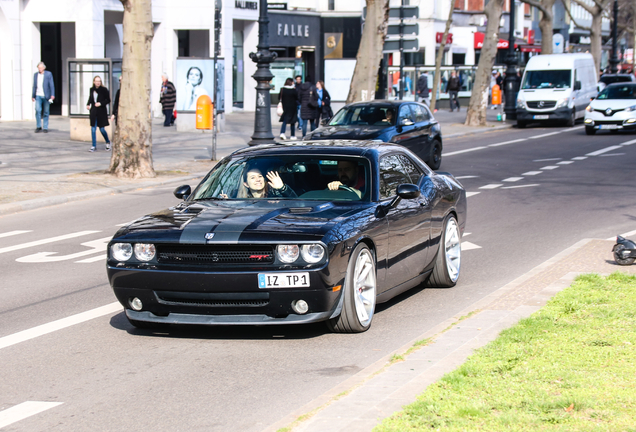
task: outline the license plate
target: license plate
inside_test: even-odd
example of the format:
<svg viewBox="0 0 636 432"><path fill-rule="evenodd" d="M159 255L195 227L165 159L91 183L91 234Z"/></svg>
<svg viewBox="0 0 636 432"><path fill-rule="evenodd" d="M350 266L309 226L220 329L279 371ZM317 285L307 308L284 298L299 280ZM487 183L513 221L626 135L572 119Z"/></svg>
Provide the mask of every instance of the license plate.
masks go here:
<svg viewBox="0 0 636 432"><path fill-rule="evenodd" d="M549 115L534 115L532 119L539 120L549 119Z"/></svg>
<svg viewBox="0 0 636 432"><path fill-rule="evenodd" d="M260 289L277 288L310 287L309 274L308 272L302 272L300 273L264 273L258 274L258 285Z"/></svg>
<svg viewBox="0 0 636 432"><path fill-rule="evenodd" d="M610 124L612 125L600 125L600 129L618 129L618 125Z"/></svg>

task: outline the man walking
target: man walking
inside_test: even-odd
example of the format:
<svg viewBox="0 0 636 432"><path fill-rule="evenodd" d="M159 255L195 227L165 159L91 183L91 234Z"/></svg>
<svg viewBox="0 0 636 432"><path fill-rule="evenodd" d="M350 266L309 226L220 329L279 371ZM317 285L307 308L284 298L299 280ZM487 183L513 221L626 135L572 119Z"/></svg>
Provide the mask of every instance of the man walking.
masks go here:
<svg viewBox="0 0 636 432"><path fill-rule="evenodd" d="M302 129L304 122L302 118L301 117L301 112L300 93L300 89L302 82L302 76L298 74L295 78L295 87L298 94L297 114L298 122L298 130L302 130Z"/></svg>
<svg viewBox="0 0 636 432"><path fill-rule="evenodd" d="M165 117L164 123L163 127L168 127L174 125L174 118L173 114L176 101L176 90L172 82L168 81L168 77L166 74L162 74L162 85L160 97L160 102L162 105L162 111Z"/></svg>
<svg viewBox="0 0 636 432"><path fill-rule="evenodd" d="M41 132L48 133L50 103L52 103L55 98L55 91L52 73L45 70L47 66L41 61L37 66L38 71L34 75L32 95L32 101L35 102L36 124L35 134Z"/></svg>
<svg viewBox="0 0 636 432"><path fill-rule="evenodd" d="M450 112L454 112L454 107L456 106L458 111L460 111L460 107L458 99L458 93L460 89L460 83L455 71L451 71L451 76L448 82L447 88L449 95L450 108Z"/></svg>
<svg viewBox="0 0 636 432"><path fill-rule="evenodd" d="M420 100L420 102L424 102L428 106L430 107L428 80L425 72L422 72L420 76L417 81L416 86L417 93Z"/></svg>

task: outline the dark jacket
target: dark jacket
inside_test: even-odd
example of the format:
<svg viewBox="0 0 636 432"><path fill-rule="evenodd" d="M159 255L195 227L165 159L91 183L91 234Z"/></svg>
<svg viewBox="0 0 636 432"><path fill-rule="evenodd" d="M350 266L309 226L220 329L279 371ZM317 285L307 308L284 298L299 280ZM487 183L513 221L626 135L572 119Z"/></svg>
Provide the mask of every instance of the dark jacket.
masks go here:
<svg viewBox="0 0 636 432"><path fill-rule="evenodd" d="M299 97L301 105L301 118L304 120L313 120L317 118L317 96L315 87L309 82L304 82L306 83L302 83L299 89Z"/></svg>
<svg viewBox="0 0 636 432"><path fill-rule="evenodd" d="M162 92L160 98L160 102L162 105L162 110L173 110L176 103L176 90L172 82L168 81L165 86L165 90L162 83Z"/></svg>
<svg viewBox="0 0 636 432"><path fill-rule="evenodd" d="M280 118L279 122L284 122L288 124L292 124L298 122L297 114L298 94L295 88L290 86L290 87L284 86L281 90L279 94L279 100L282 104L284 113Z"/></svg>
<svg viewBox="0 0 636 432"><path fill-rule="evenodd" d="M112 113L115 117L115 122L118 123L118 109L119 105L120 89L118 89L115 97L113 107L113 111Z"/></svg>
<svg viewBox="0 0 636 432"><path fill-rule="evenodd" d="M107 106L111 102L108 89L101 85L99 88L91 87L89 91L89 97L86 105L90 107L90 126L105 127L109 125L108 116L108 111ZM93 91L97 91L98 96L96 101L94 100ZM101 104L98 108L94 105L97 101Z"/></svg>
<svg viewBox="0 0 636 432"><path fill-rule="evenodd" d="M296 198L297 194L290 187L285 184L281 189L275 189L269 186L266 194L267 198ZM248 188L247 192L247 198L253 198L251 191Z"/></svg>
<svg viewBox="0 0 636 432"><path fill-rule="evenodd" d="M333 115L331 107L331 100L329 92L323 88L322 105L318 108L319 112L319 116L324 120L330 119Z"/></svg>
<svg viewBox="0 0 636 432"><path fill-rule="evenodd" d="M426 74L422 74L418 79L416 86L416 88L417 92L420 97L428 98L429 94L428 81Z"/></svg>
<svg viewBox="0 0 636 432"><path fill-rule="evenodd" d="M55 89L52 74L51 72L45 70L44 73L43 84L44 96L46 100L50 100L51 96L55 96ZM37 83L37 78L39 71L34 74L33 88L32 91L32 99L36 99Z"/></svg>
<svg viewBox="0 0 636 432"><path fill-rule="evenodd" d="M459 91L460 89L460 85L459 78L455 77L451 77L448 82L447 89L447 91Z"/></svg>

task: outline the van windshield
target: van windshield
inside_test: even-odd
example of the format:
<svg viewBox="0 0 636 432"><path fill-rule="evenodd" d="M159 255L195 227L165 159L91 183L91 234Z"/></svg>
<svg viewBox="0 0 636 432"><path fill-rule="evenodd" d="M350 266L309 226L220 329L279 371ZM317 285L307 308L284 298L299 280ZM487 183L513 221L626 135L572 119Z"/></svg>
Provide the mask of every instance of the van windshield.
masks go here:
<svg viewBox="0 0 636 432"><path fill-rule="evenodd" d="M526 71L525 74L522 89L535 89L558 88L569 88L571 84L571 70L538 70L536 71Z"/></svg>

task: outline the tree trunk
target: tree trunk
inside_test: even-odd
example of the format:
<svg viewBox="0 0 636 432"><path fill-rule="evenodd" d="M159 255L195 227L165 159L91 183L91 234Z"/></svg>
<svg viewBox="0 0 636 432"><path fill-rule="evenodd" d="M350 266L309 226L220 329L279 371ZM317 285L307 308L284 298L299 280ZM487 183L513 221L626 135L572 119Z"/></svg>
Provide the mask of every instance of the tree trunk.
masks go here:
<svg viewBox="0 0 636 432"><path fill-rule="evenodd" d="M550 12L546 13L546 11L541 10L541 18L538 25L541 31L542 36L541 47L541 54L553 54L553 24L552 7L554 3L554 0L550 1L544 1L546 8Z"/></svg>
<svg viewBox="0 0 636 432"><path fill-rule="evenodd" d="M378 70L383 54L383 48L388 28L389 0L366 0L367 12L363 31L356 59L356 63L346 103L350 103L358 101L374 100L375 98Z"/></svg>
<svg viewBox="0 0 636 432"><path fill-rule="evenodd" d="M451 27L455 0L450 0L450 8L448 17L446 23L445 29L436 58L435 72L433 85L432 90L432 96L430 106L431 111L435 111L437 96L437 91L440 83L441 77L441 65L447 38Z"/></svg>
<svg viewBox="0 0 636 432"><path fill-rule="evenodd" d="M591 48L591 53L594 59L596 70L597 78L600 72L602 53L602 23L603 9L596 7L594 8L596 13L592 14L592 22L590 30Z"/></svg>
<svg viewBox="0 0 636 432"><path fill-rule="evenodd" d="M490 0L484 11L488 20L482 49L466 118L465 126L486 126L486 116L488 101L488 96L492 70L497 51L497 43L499 39L499 23L502 13L504 0Z"/></svg>
<svg viewBox="0 0 636 432"><path fill-rule="evenodd" d="M112 153L109 172L121 178L146 178L155 176L152 159L152 139L150 98L151 88L151 45L153 37L153 30L151 0L120 0L124 7L123 22L123 43L122 78L120 94L118 122L114 136Z"/></svg>

